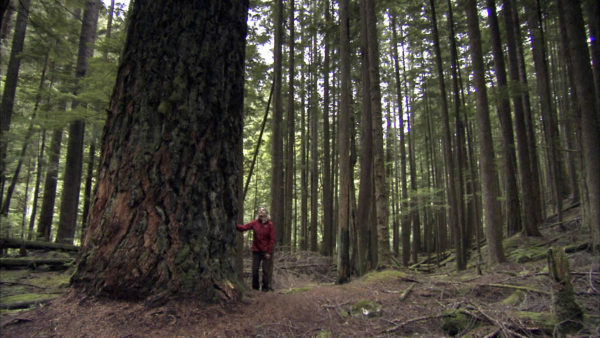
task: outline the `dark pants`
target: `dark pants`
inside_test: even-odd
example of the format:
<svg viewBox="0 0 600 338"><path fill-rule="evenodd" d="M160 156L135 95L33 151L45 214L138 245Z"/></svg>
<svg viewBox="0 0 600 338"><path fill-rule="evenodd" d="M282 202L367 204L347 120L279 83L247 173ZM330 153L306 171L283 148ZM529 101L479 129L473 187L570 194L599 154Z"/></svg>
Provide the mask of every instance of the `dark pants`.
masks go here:
<svg viewBox="0 0 600 338"><path fill-rule="evenodd" d="M270 290L270 285L272 266L273 256L269 259L265 258L266 252L253 252L252 269L252 288L258 290L259 288L259 268L262 261L262 290L266 291Z"/></svg>

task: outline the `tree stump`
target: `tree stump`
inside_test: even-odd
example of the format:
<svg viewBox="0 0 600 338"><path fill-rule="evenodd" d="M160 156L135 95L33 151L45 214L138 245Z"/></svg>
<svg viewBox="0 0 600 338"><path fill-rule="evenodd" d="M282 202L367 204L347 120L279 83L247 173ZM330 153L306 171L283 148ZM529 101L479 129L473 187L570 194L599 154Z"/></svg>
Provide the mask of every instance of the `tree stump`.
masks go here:
<svg viewBox="0 0 600 338"><path fill-rule="evenodd" d="M564 334L579 331L583 325L583 311L576 301L573 287L570 281L571 280L567 255L562 248L550 248L547 255L547 259L549 271L549 276L553 282L552 293L552 301L553 311L557 319L557 328L559 333Z"/></svg>

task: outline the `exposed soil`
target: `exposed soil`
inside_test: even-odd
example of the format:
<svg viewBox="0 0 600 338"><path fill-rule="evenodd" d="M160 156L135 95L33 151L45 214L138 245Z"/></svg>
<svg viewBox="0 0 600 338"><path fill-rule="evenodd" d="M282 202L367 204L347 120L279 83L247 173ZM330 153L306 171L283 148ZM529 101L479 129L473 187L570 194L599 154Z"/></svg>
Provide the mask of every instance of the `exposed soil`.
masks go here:
<svg viewBox="0 0 600 338"><path fill-rule="evenodd" d="M584 323L575 336L600 336L600 260L582 245L590 239L578 222L574 211L570 211L572 220L566 223L567 231L561 233L551 219L542 229L544 238L523 238L518 236L505 240L505 247L511 262L492 267L482 265L483 275L477 275L475 250L468 269L457 274L451 257L434 265L433 272L423 273L419 269L431 271L431 264L414 265L412 269L392 268L374 272L343 285L334 285L335 269L330 259L305 252L276 254L273 292L250 291L237 303L205 304L191 300L174 302L158 307L150 308L143 304L85 297L64 286L65 293L51 302L31 310L14 313L3 313L0 325L1 335L7 337L58 336L146 337L183 336L303 336L311 337L350 336L444 336L469 334L473 336L551 336L555 327L552 322L551 293L553 285L548 276L544 252L552 245L572 248L569 261L577 301L586 314ZM0 285L5 290L9 285L4 282ZM20 280L17 284L26 285L26 280Z"/></svg>

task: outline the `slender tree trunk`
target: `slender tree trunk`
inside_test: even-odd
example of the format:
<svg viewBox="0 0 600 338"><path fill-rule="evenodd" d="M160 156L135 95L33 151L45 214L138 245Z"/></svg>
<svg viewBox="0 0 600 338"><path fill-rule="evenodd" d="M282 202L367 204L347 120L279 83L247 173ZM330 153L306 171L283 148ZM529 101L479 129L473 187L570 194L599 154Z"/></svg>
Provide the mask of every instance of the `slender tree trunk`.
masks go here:
<svg viewBox="0 0 600 338"><path fill-rule="evenodd" d="M373 255L372 266L387 265L390 261L389 229L388 220L388 197L385 170L385 166L382 123L383 119L381 99L380 77L379 64L379 48L377 28L377 17L375 11L375 0L366 0L366 16L367 22L369 71L370 85L369 89L371 94L370 98L373 133L373 160L374 192L376 212L375 223L375 230L373 233L373 237L376 248L376 255Z"/></svg>
<svg viewBox="0 0 600 338"><path fill-rule="evenodd" d="M406 218L408 207L407 203L408 197L406 167L406 152L405 145L403 109L402 110L403 99L401 86L399 60L397 45L398 45L396 15L391 15L390 20L390 24L392 28L392 49L397 100L398 104L398 139L400 154L399 153L400 167L400 175L399 179L401 183L401 206L398 211L402 214L400 219L402 251L403 265L407 266L409 262L409 256L404 254L406 250L410 247L410 232L407 228L411 222ZM395 246L393 251L398 254Z"/></svg>
<svg viewBox="0 0 600 338"><path fill-rule="evenodd" d="M301 201L300 214L301 220L300 239L300 248L303 250L308 250L309 241L308 232L308 191L307 158L308 138L306 135L306 99L305 62L303 61L303 65L301 73L301 108L302 106L301 115L301 161L300 165L301 169ZM304 53L302 53L301 60L304 60Z"/></svg>
<svg viewBox="0 0 600 338"><path fill-rule="evenodd" d="M548 148L547 154L549 173L552 192L555 208L558 215L558 221L562 223L562 215L563 181L559 149L559 138L556 120L556 113L552 103L550 83L546 53L545 41L539 16L539 7L534 4L532 0L528 0L524 2L527 13L528 13L527 20L530 32L533 56L536 74L538 94L540 98L543 125L546 143Z"/></svg>
<svg viewBox="0 0 600 338"><path fill-rule="evenodd" d="M507 234L511 237L522 229L519 193L517 185L517 174L515 148L512 120L510 108L510 101L508 93L508 83L501 40L497 14L495 0L487 0L488 20L490 29L492 46L495 68L495 72L498 90L498 114L500 122L503 144L504 179L505 193L506 219Z"/></svg>
<svg viewBox="0 0 600 338"><path fill-rule="evenodd" d="M412 237L411 254L413 263L416 263L418 259L418 254L421 250L420 218L419 209L419 202L416 172L415 145L414 134L412 130L411 118L414 119L414 115L412 115L407 121L408 129L412 131L408 133L410 174L412 195L411 198L411 209Z"/></svg>
<svg viewBox="0 0 600 338"><path fill-rule="evenodd" d="M587 15L587 20L590 34L591 56L595 85L596 102L600 103L600 2L593 0L586 0L584 3L584 8ZM597 115L597 119L600 119L600 116Z"/></svg>
<svg viewBox="0 0 600 338"><path fill-rule="evenodd" d="M474 77L474 86L476 90L477 111L479 132L480 150L480 163L486 226L486 234L490 265L506 261L502 244L502 217L498 200L499 194L498 182L491 129L487 96L487 89L485 83L485 78L479 21L476 0L465 0L464 4L466 13Z"/></svg>
<svg viewBox="0 0 600 338"><path fill-rule="evenodd" d="M373 142L372 127L373 119L371 115L372 111L371 100L369 67L367 21L366 18L366 0L360 0L361 12L361 18L360 22L361 28L361 63L362 85L362 110L360 124L360 152L359 156L360 166L360 183L359 190L357 224L359 233L358 242L358 269L359 275L362 275L372 268L371 264L372 260L370 242L372 234L371 229L374 222L374 218L372 214L372 204L374 199L373 190Z"/></svg>
<svg viewBox="0 0 600 338"><path fill-rule="evenodd" d="M586 181L589 203L589 217L595 254L600 252L600 175L600 151L600 129L598 123L598 104L595 98L595 89L588 76L592 72L586 37L585 27L581 10L581 4L579 0L564 1L558 0L559 10L564 10L564 17L568 40L569 54L572 59L570 71L574 74L578 102L581 109L581 121L582 143Z"/></svg>
<svg viewBox="0 0 600 338"><path fill-rule="evenodd" d="M60 153L63 132L61 128L53 130L52 139L48 153L48 162L45 179L43 197L39 221L37 231L37 238L46 241L50 241L51 237L51 231L53 220L59 167Z"/></svg>
<svg viewBox="0 0 600 338"><path fill-rule="evenodd" d="M511 94L515 119L515 131L517 143L518 158L520 166L519 171L521 188L522 204L522 221L524 233L528 236L539 236L541 235L537 227L536 219L534 211L536 207L534 199L539 198L535 196L536 191L534 186L535 182L531 172L531 159L528 144L523 101L523 96L520 90L512 90ZM504 11L503 15L506 32L506 37L509 65L509 72L511 81L516 84L519 83L519 74L518 53L512 13L512 0L503 0Z"/></svg>
<svg viewBox="0 0 600 338"><path fill-rule="evenodd" d="M401 148L402 195L403 202L403 216L401 224L402 236L402 262L404 266L408 266L410 261L411 245L410 246L411 230L411 222L412 220L410 212L408 189L407 156L405 147L408 142L406 141L407 135L404 131L405 130L404 119L404 113L400 112ZM403 80L405 87L406 109L408 112L408 85L406 65L405 48L402 48L402 58ZM405 36L401 29L400 34L400 40L404 40Z"/></svg>
<svg viewBox="0 0 600 338"><path fill-rule="evenodd" d="M6 166L8 143L7 135L10 127L13 110L16 91L18 85L20 65L25 38L31 0L20 0L17 8L18 12L12 44L11 52L4 84L4 89L0 106L0 205L4 205L3 201L6 172Z"/></svg>
<svg viewBox="0 0 600 338"><path fill-rule="evenodd" d="M83 120L76 120L70 123L66 164L64 178L64 185L61 197L61 205L59 223L55 241L58 243L73 244L77 224L80 189L82 173L85 124ZM83 16L83 21L80 38L75 78L77 82L86 76L89 60L93 55L93 43L95 42L100 3L98 0L89 0L86 4ZM79 104L76 99L73 103L74 109ZM79 83L76 83L75 95L77 95Z"/></svg>
<svg viewBox="0 0 600 338"><path fill-rule="evenodd" d="M340 69L341 85L338 136L339 157L340 169L340 189L338 199L338 232L337 283L344 283L349 281L351 269L350 262L350 225L352 218L351 188L352 184L351 177L350 138L351 134L350 130L351 100L350 65L350 50L349 30L350 26L349 13L349 0L340 0L340 40L339 44L340 58Z"/></svg>
<svg viewBox="0 0 600 338"><path fill-rule="evenodd" d="M462 236L463 238L462 228L459 223L458 216L459 214L457 200L457 182L455 167L455 159L453 152L449 119L447 97L440 46L434 0L430 0L430 4L435 55L435 60L440 92L443 138L442 136L443 144L444 161L447 169L448 180L447 200L449 207L449 225L452 230L453 243L456 251L456 267L458 271L466 269L465 249L462 246Z"/></svg>
<svg viewBox="0 0 600 338"><path fill-rule="evenodd" d="M318 252L318 244L317 240L318 236L318 196L319 174L318 129L319 114L317 86L318 85L317 66L318 53L317 46L316 35L311 38L312 41L310 73L310 94L309 113L310 124L309 128L310 140L310 206L311 212L310 232L310 243L309 247L311 251Z"/></svg>
<svg viewBox="0 0 600 338"><path fill-rule="evenodd" d="M462 246L465 258L465 262L468 260L469 250L471 246L472 230L474 227L474 223L472 219L466 215L464 196L465 192L464 164L466 163L465 128L460 116L460 108L461 106L458 67L458 53L454 28L454 18L452 4L450 0L448 0L448 28L451 53L452 86L455 120L455 131L456 137L455 148L456 168L455 166L456 176L456 194L457 216L458 226L461 230L462 234Z"/></svg>
<svg viewBox="0 0 600 338"><path fill-rule="evenodd" d="M94 174L95 160L96 144L94 139L89 148L88 161L88 165L86 175L85 185L84 192L84 202L82 215L81 238L80 240L83 241L88 224L89 206L90 208L91 199L92 185Z"/></svg>
<svg viewBox="0 0 600 338"><path fill-rule="evenodd" d="M323 79L323 180L323 196L322 200L323 210L323 240L322 253L327 256L332 256L335 245L333 225L333 204L331 167L330 124L329 120L330 110L330 82L329 78L330 66L330 49L329 44L330 38L329 29L327 29L324 39ZM325 24L329 26L330 18L329 0L325 0Z"/></svg>
<svg viewBox="0 0 600 338"><path fill-rule="evenodd" d="M135 1L129 17L130 24L104 133L99 178L88 230L85 237L75 273L71 280L72 285L90 294L120 299L145 299L154 305L175 297L195 297L204 301L237 298L240 284L234 269L235 225L239 210L239 176L242 171L237 165L239 145L242 140L245 36L247 27L247 1L225 3L218 1L177 2L163 1Z"/></svg>
<svg viewBox="0 0 600 338"><path fill-rule="evenodd" d="M43 161L45 145L46 135L46 131L43 129L41 137L41 144L39 147L37 163L36 176L35 188L34 189L32 207L30 221L29 223L28 240L34 240L34 228L37 212L38 203L40 186L43 167Z"/></svg>
<svg viewBox="0 0 600 338"><path fill-rule="evenodd" d="M293 192L295 184L295 166L294 162L295 154L295 96L294 80L295 76L295 30L294 26L295 22L295 5L294 0L289 0L289 40L288 83L287 122L287 146L286 151L285 174L284 224L282 224L282 246L290 247L291 243L292 217Z"/></svg>
<svg viewBox="0 0 600 338"><path fill-rule="evenodd" d="M275 34L274 39L274 66L273 71L275 79L273 103L272 129L271 144L272 149L271 164L271 215L273 223L277 229L284 224L284 188L283 157L283 134L282 125L283 121L282 94L282 57L283 33L283 4L282 0L276 0L273 13ZM283 242L283 231L276 231L276 243L279 244Z"/></svg>

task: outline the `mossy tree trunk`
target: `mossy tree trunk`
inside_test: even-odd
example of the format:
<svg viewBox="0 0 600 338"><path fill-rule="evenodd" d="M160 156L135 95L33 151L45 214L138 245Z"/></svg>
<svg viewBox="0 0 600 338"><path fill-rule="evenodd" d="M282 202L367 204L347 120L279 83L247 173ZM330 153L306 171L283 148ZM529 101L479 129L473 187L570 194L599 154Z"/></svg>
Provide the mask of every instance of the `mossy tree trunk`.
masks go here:
<svg viewBox="0 0 600 338"><path fill-rule="evenodd" d="M88 229L71 285L90 294L123 299L141 299L162 300L172 296L194 296L207 301L236 297L237 277L235 273L235 223L239 207L238 177L241 173L236 153L242 140L244 55L248 1L140 1L135 2L129 18L129 29L104 132L98 182Z"/></svg>

